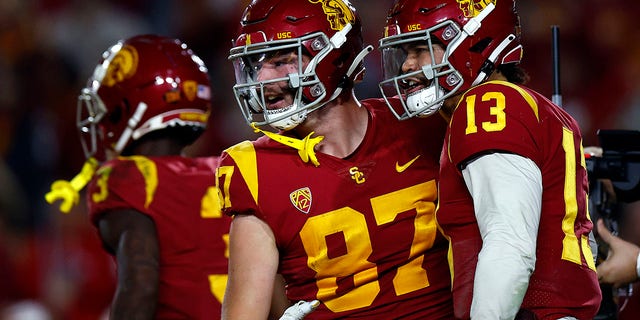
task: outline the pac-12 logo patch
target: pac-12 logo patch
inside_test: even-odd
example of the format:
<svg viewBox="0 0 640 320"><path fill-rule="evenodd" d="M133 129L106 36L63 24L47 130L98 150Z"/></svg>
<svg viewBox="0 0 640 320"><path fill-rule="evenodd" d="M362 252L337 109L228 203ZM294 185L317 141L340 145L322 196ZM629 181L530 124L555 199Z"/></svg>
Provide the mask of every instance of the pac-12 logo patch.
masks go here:
<svg viewBox="0 0 640 320"><path fill-rule="evenodd" d="M294 191L290 193L290 199L293 206L305 214L309 213L312 201L312 197L310 189L308 187L304 187Z"/></svg>

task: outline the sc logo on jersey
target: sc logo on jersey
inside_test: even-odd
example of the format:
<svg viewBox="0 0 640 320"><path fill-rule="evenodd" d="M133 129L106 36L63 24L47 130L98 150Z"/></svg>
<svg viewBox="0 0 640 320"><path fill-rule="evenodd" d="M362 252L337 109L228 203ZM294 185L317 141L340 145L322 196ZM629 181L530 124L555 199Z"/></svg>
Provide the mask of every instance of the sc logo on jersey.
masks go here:
<svg viewBox="0 0 640 320"><path fill-rule="evenodd" d="M364 173L359 170L358 167L353 167L349 169L349 174L350 174L352 179L358 184L361 184L365 182L366 180L364 177Z"/></svg>

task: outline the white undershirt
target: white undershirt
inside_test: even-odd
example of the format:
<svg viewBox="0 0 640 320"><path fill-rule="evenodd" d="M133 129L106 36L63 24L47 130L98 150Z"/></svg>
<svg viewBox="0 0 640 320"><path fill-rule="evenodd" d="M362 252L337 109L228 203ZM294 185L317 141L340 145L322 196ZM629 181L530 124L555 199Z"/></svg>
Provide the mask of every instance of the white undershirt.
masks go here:
<svg viewBox="0 0 640 320"><path fill-rule="evenodd" d="M529 283L529 278L535 267L536 255L536 242L541 212L542 191L542 179L540 170L532 160L518 155L503 153L495 153L480 157L469 163L462 173L468 189L473 198L475 214L483 242L476 269L471 314L471 319L514 319L520 307Z"/></svg>
<svg viewBox="0 0 640 320"><path fill-rule="evenodd" d="M637 258L636 265L636 273L639 279L640 279L640 253Z"/></svg>

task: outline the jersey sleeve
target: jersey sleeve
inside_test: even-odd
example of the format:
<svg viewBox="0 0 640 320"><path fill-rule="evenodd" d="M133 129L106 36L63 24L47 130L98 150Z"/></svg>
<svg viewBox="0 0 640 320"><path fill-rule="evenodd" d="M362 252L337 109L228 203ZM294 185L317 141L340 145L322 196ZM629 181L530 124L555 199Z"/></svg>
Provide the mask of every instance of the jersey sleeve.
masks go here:
<svg viewBox="0 0 640 320"><path fill-rule="evenodd" d="M540 121L538 111L538 100L525 89L511 83L500 81L490 81L474 88L464 94L451 119L450 126L450 138L447 148L448 155L451 161L459 168L463 167L465 162L470 160L481 154L495 152L504 152L517 154L530 159L540 164L538 157L540 153L538 149L537 132Z"/></svg>
<svg viewBox="0 0 640 320"><path fill-rule="evenodd" d="M224 151L221 156L220 160L220 164L216 172L217 186L220 191L222 210L226 215L232 216L236 214L253 214L264 220L258 209L258 170L256 153L253 144L248 141L244 141Z"/></svg>
<svg viewBox="0 0 640 320"><path fill-rule="evenodd" d="M145 214L148 210L146 210L153 200L158 183L157 172L155 163L147 158L139 157L121 158L108 162L98 169L88 188L87 198L91 220L95 225L100 218L105 212L121 209L133 209Z"/></svg>

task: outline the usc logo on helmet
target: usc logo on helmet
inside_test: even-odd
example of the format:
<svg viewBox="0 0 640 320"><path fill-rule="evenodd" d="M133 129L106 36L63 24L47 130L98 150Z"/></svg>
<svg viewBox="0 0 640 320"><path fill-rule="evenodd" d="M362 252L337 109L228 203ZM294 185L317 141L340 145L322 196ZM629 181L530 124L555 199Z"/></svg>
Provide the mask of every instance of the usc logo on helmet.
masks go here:
<svg viewBox="0 0 640 320"><path fill-rule="evenodd" d="M136 73L138 62L138 52L133 46L125 45L115 53L115 55L109 64L107 71L102 81L101 81L103 85L110 87L131 77Z"/></svg>
<svg viewBox="0 0 640 320"><path fill-rule="evenodd" d="M288 31L284 31L282 32L277 32L276 37L278 39L288 39L293 38L292 33L293 32Z"/></svg>
<svg viewBox="0 0 640 320"><path fill-rule="evenodd" d="M309 2L314 4L321 3L323 10L327 17L327 20L330 24L331 29L339 31L347 24L353 23L355 19L354 13L348 0L309 0Z"/></svg>
<svg viewBox="0 0 640 320"><path fill-rule="evenodd" d="M464 14L465 17L468 18L476 17L488 4L492 3L496 6L497 0L456 0Z"/></svg>

